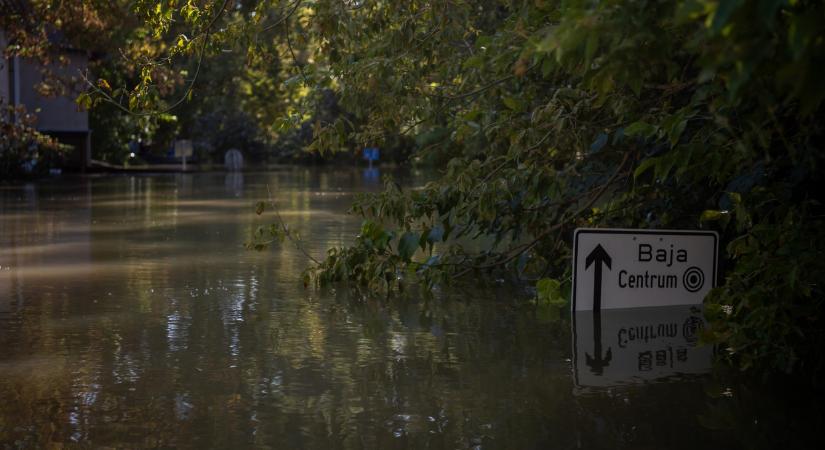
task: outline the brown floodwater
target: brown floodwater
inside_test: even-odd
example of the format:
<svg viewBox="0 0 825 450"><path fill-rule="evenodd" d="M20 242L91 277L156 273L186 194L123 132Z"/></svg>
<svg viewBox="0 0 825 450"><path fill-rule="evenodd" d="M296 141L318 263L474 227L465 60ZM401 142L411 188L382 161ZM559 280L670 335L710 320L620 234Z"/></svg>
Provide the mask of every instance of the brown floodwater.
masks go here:
<svg viewBox="0 0 825 450"><path fill-rule="evenodd" d="M494 279L425 293L411 285L401 296L374 297L340 286L333 289L304 288L301 274L310 262L290 244L257 253L243 248L254 228L272 218L255 216L253 204L271 191L284 220L304 236L308 251L320 257L328 247L351 243L361 221L345 213L355 193L381 189L375 173L352 169L295 168L270 173L65 177L24 184L0 184L0 448L89 447L382 449L387 448L739 448L794 442L793 432L804 424L784 413L789 409L715 373L711 363L713 350L696 343L696 331L702 327L701 311L681 308L603 313L598 322L587 313L571 318L535 305L530 287ZM411 173L401 179L406 186L420 183L423 178Z"/></svg>

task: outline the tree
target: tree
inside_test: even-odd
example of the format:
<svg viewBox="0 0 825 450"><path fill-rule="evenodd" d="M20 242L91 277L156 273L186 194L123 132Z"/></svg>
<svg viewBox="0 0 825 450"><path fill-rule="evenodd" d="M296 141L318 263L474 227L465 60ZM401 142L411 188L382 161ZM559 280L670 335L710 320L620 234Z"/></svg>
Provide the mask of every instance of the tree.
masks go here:
<svg viewBox="0 0 825 450"><path fill-rule="evenodd" d="M473 273L505 273L521 279L540 280L542 298L559 299L568 288L571 233L576 226L675 227L715 227L727 242L725 283L708 297L709 313L716 321L709 339L726 344L728 356L742 366L817 373L822 370L823 291L817 279L823 271L822 199L815 179L822 162L822 114L825 29L819 27L825 7L818 1L717 0L643 1L350 1L344 0L235 2L143 1L136 7L160 37L178 22L190 27L193 38L180 40L170 53L202 54L228 42L243 46L257 58L277 55L290 62L295 75L284 83L291 105L279 124L296 124L308 116L313 92L334 89L342 106L361 122L358 127L346 126L345 118L318 124L309 148L343 150L349 140L373 146L398 135L415 135L419 156L447 155L449 162L441 180L414 191L403 190L389 179L382 194L361 196L352 209L366 220L352 247L331 249L323 262L309 271L321 283L347 280L385 290L396 288L400 275L409 275L428 284L441 283ZM158 102L145 78L131 91L129 108L139 109ZM274 226L257 235L265 240L283 231Z"/></svg>
<svg viewBox="0 0 825 450"><path fill-rule="evenodd" d="M61 159L66 148L54 139L38 132L34 127L35 116L27 111L22 107L11 107L0 101L0 176L4 179L23 174L42 174L50 168L52 162Z"/></svg>

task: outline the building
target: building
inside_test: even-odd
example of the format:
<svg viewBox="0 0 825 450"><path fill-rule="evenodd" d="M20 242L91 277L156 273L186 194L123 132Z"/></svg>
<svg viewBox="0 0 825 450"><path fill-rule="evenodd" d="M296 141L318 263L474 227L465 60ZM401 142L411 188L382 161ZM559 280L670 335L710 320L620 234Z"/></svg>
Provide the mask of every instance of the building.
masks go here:
<svg viewBox="0 0 825 450"><path fill-rule="evenodd" d="M7 58L5 50L9 44L4 33L0 29L0 97L5 105L24 105L27 111L37 115L36 129L55 138L60 142L75 147L66 158L66 167L83 171L88 167L91 160L91 132L87 111L79 109L74 100L81 89L77 82L81 70L85 70L88 64L88 53L65 45L56 45L58 54L49 65L45 66L38 61L15 57ZM46 78L54 76L65 81L63 85L68 87L63 95L43 96L37 88Z"/></svg>

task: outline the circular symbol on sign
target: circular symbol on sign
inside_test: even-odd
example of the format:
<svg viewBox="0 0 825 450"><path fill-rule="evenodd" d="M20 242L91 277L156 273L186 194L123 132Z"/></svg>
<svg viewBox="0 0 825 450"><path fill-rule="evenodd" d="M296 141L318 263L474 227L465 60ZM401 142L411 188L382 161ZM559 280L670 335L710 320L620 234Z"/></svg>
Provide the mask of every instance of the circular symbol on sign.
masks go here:
<svg viewBox="0 0 825 450"><path fill-rule="evenodd" d="M705 279L703 271L699 268L695 266L686 269L683 275L683 284L686 290L690 292L697 292L703 287Z"/></svg>

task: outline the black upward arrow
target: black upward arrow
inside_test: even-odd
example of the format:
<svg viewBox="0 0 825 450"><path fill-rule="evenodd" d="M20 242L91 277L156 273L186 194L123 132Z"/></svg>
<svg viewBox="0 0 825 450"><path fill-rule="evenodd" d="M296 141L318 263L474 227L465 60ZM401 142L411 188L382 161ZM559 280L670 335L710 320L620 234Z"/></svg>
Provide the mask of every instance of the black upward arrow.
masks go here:
<svg viewBox="0 0 825 450"><path fill-rule="evenodd" d="M594 358L586 353L586 363L596 375L602 375L604 367L607 367L612 358L612 353L610 348L608 348L606 354L602 356L601 321L601 302L602 264L606 265L610 270L612 261L610 256L600 244L597 245L586 258L586 270L595 262L594 279L593 302Z"/></svg>
<svg viewBox="0 0 825 450"><path fill-rule="evenodd" d="M593 312L599 312L601 307L601 294L602 272L602 263L610 269L612 261L609 255L599 243L586 258L586 270L595 262L594 288L593 301Z"/></svg>

